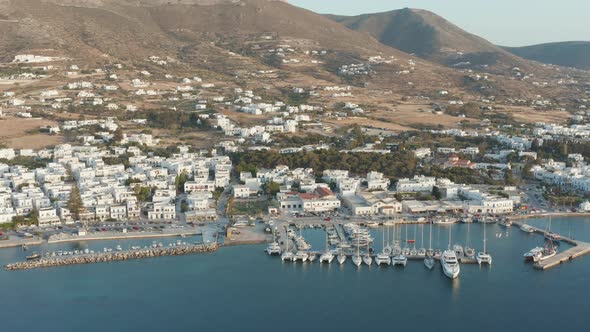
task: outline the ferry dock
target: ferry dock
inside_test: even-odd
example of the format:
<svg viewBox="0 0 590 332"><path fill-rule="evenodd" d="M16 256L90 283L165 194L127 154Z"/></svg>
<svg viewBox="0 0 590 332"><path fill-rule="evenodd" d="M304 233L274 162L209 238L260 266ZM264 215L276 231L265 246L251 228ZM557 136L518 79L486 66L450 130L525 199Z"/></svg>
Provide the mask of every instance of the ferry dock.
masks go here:
<svg viewBox="0 0 590 332"><path fill-rule="evenodd" d="M572 245L573 247L557 254L554 256L543 261L535 263L533 266L537 269L541 270L545 270L556 267L561 264L572 260L585 255L590 254L590 243L585 242L576 240L560 235L560 241ZM542 235L545 237L548 233L547 231L530 225L528 225L534 232ZM512 222L514 226L520 227L525 223L514 219Z"/></svg>

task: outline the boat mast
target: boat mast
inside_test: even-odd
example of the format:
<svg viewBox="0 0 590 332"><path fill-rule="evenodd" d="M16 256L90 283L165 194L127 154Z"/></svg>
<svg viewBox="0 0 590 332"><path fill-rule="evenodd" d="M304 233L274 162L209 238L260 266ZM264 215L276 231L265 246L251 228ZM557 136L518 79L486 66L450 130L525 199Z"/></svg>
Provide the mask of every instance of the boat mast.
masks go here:
<svg viewBox="0 0 590 332"><path fill-rule="evenodd" d="M452 230L452 223L449 227L449 235L448 250L452 249L451 248L451 244Z"/></svg>
<svg viewBox="0 0 590 332"><path fill-rule="evenodd" d="M486 243L487 243L486 227L486 223L484 223L484 231L483 248L483 252L486 253L487 253Z"/></svg>
<svg viewBox="0 0 590 332"><path fill-rule="evenodd" d="M430 222L429 241L429 250L432 250L432 221Z"/></svg>

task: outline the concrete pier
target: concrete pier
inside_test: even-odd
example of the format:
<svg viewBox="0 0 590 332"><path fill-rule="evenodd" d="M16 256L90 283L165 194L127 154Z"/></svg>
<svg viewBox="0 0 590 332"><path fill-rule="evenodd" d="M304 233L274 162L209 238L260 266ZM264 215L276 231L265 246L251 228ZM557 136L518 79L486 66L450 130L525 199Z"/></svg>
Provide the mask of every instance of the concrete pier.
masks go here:
<svg viewBox="0 0 590 332"><path fill-rule="evenodd" d="M576 240L566 237L560 235L561 241L569 244L574 246L572 248L556 254L556 255L543 261L535 263L533 266L537 269L542 270L546 270L557 266L561 264L572 260L590 253L590 243L585 242ZM533 230L536 233L540 234L545 237L548 232L545 230L538 228L529 225ZM517 221L513 221L513 225L520 228L525 222Z"/></svg>
<svg viewBox="0 0 590 332"><path fill-rule="evenodd" d="M187 245L171 247L164 247L112 252L76 255L70 256L46 257L39 259L20 262L9 264L5 266L5 270L24 270L40 268L85 264L106 262L110 262L130 260L156 257L167 256L175 256L192 254L196 253L215 252L218 248L217 242L213 244L207 244Z"/></svg>

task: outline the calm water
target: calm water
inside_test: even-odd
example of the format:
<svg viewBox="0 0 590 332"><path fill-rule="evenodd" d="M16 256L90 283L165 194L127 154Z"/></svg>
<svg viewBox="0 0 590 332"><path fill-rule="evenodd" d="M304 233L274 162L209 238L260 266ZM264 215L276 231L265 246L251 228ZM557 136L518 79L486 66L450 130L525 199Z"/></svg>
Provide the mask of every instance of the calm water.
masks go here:
<svg viewBox="0 0 590 332"><path fill-rule="evenodd" d="M438 264L433 272L426 270L421 261L409 261L407 268L354 267L350 260L343 266L333 265L283 263L262 253L265 246L245 246L224 248L213 254L162 258L106 264L85 265L27 271L0 271L0 321L3 331L199 331L354 331L403 329L421 331L478 331L523 330L546 331L573 329L585 330L590 277L590 256L545 272L536 271L522 260L522 253L542 242L541 236L522 233L517 227L507 230L496 225L487 225L488 247L494 258L493 268L481 268L476 265L462 265L460 279L452 281L443 276ZM566 226L579 238L590 238L590 223L579 220L563 226L568 221L553 219L553 230ZM323 250L325 237L322 230L307 230L303 233L317 250ZM0 250L0 264L22 259L25 254L20 249ZM434 229L434 247L447 247L448 227ZM483 225L471 225L470 234L472 246L481 249ZM143 241L90 243L93 249L120 244L125 248L131 245L148 244L153 240ZM467 226L453 226L453 243L465 244ZM377 250L381 247L381 229L372 230L375 236ZM41 250L56 250L74 245L49 245ZM427 243L429 229L425 227L424 238ZM414 228L410 226L408 234L412 239ZM420 242L420 230L418 226L416 238Z"/></svg>

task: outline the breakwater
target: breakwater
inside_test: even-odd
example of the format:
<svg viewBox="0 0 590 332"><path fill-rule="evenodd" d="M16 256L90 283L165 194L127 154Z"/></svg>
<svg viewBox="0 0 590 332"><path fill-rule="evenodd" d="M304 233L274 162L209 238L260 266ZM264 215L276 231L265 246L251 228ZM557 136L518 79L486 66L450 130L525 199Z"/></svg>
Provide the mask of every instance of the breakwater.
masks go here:
<svg viewBox="0 0 590 332"><path fill-rule="evenodd" d="M139 249L135 250L111 252L104 253L86 254L71 256L49 257L44 257L40 259L13 263L5 266L5 270L24 270L40 268L65 266L70 265L86 264L132 260L166 256L176 256L200 253L213 252L218 249L218 245L216 244L206 244L188 245L169 247Z"/></svg>

